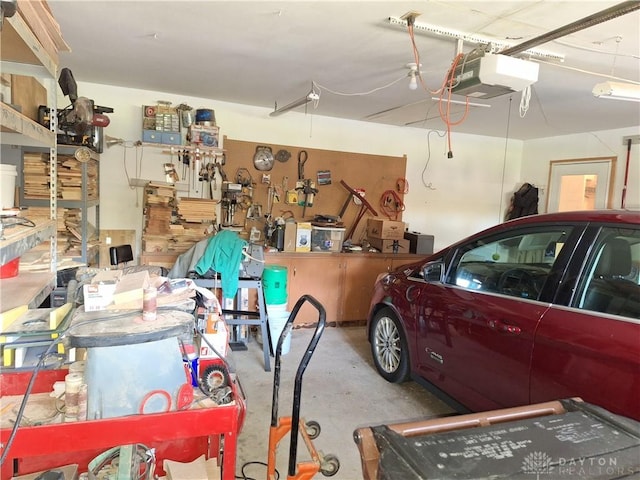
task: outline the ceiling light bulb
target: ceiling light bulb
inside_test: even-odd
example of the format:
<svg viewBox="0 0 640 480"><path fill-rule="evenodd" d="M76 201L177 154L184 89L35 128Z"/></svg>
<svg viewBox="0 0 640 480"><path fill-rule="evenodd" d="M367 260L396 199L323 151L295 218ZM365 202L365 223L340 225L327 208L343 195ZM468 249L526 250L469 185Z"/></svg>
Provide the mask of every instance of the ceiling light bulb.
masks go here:
<svg viewBox="0 0 640 480"><path fill-rule="evenodd" d="M410 76L409 89L412 90L416 90L418 86L417 83L416 75L415 71L411 71L413 72L410 72Z"/></svg>

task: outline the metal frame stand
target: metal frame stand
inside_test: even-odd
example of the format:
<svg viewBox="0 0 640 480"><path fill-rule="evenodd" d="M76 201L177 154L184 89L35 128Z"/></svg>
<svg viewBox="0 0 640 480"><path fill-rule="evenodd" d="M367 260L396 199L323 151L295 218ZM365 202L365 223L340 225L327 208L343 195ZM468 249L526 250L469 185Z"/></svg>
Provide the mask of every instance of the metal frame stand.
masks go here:
<svg viewBox="0 0 640 480"><path fill-rule="evenodd" d="M262 280L252 278L246 279L240 278L238 282L237 306L240 302L240 289L256 289L257 293L258 307L258 311L238 310L222 309L223 318L228 326L232 327L245 325L250 326L259 326L261 329L265 371L270 371L270 355L269 336L267 328L267 317L266 306L263 289ZM194 283L199 286L205 288L219 288L221 282L216 278L206 279L202 278L194 279Z"/></svg>

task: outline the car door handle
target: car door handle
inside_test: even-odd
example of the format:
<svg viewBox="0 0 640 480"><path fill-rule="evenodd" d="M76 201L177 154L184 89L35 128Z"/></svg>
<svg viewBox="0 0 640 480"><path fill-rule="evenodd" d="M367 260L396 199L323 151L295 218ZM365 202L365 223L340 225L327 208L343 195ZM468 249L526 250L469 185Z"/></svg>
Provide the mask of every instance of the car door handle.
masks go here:
<svg viewBox="0 0 640 480"><path fill-rule="evenodd" d="M515 325L509 324L504 322L500 320L487 320L487 324L490 329L500 332L505 333L517 335L522 332L521 328Z"/></svg>

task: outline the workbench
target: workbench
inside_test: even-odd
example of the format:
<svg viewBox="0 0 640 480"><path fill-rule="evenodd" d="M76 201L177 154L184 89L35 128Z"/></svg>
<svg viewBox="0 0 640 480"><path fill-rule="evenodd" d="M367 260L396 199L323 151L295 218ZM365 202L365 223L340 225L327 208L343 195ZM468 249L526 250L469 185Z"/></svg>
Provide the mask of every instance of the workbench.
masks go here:
<svg viewBox="0 0 640 480"><path fill-rule="evenodd" d="M0 477L9 479L13 475L20 475L48 469L67 464L79 464L79 472L85 472L89 462L99 454L115 446L137 443L156 449L156 475L163 475L162 460L169 459L181 462L191 462L203 454L208 458L217 458L222 470L222 480L234 480L238 436L241 430L246 411L246 402L237 378L231 385L235 402L226 405L204 408L194 406L190 409L153 414L139 414L107 419L29 426L21 426L18 430L5 461L1 468ZM5 446L12 430L9 418L17 408L6 402L10 395L24 395L32 372L0 373L0 407L3 423L0 433L0 442ZM56 381L63 381L68 369L42 370L36 377L31 395L48 395Z"/></svg>

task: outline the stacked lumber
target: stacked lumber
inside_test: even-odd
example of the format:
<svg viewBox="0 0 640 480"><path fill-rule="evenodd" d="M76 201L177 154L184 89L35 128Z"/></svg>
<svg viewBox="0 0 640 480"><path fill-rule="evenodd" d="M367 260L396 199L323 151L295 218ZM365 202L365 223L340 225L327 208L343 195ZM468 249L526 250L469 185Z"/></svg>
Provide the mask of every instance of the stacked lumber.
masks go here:
<svg viewBox="0 0 640 480"><path fill-rule="evenodd" d="M145 188L144 204L145 224L144 232L145 236L162 235L169 233L169 226L171 223L176 191L174 186L150 182ZM158 251L155 247L151 247L153 251Z"/></svg>
<svg viewBox="0 0 640 480"><path fill-rule="evenodd" d="M23 157L24 159L23 165L24 171L24 197L30 199L49 199L50 193L49 186L50 182L49 169L49 154L45 153L41 153L25 152Z"/></svg>
<svg viewBox="0 0 640 480"><path fill-rule="evenodd" d="M65 200L82 200L83 191L82 174L82 163L72 156L64 155L58 155L58 192L60 197ZM98 198L98 164L94 161L90 161L86 166L87 180L86 186L87 199L92 200Z"/></svg>
<svg viewBox="0 0 640 480"><path fill-rule="evenodd" d="M61 208L59 207L56 212L57 248L57 253L58 257L76 257L81 256L82 240L82 223L81 210L74 208ZM46 219L50 218L49 207L29 207L24 214L25 217L35 221L39 219ZM97 230L92 224L88 223L87 228L88 235L87 242L87 248L92 248L92 243L98 244Z"/></svg>
<svg viewBox="0 0 640 480"><path fill-rule="evenodd" d="M82 256L82 224L83 220L81 214L81 210L77 209L65 209L64 217L65 233L63 237L66 243L65 254L68 256ZM87 248L90 249L99 244L97 228L87 221ZM60 235L58 239L59 243L61 239Z"/></svg>
<svg viewBox="0 0 640 480"><path fill-rule="evenodd" d="M170 233L169 228L172 215L172 208L170 207L147 205L145 208L145 225L144 232L149 235L165 234Z"/></svg>
<svg viewBox="0 0 640 480"><path fill-rule="evenodd" d="M71 51L68 45L63 39L59 25L52 14L50 8L45 0L19 0L17 3L18 10L24 20L50 57L58 64L59 62L58 52L63 51L67 52Z"/></svg>
<svg viewBox="0 0 640 480"><path fill-rule="evenodd" d="M86 164L87 183L83 186L82 177L83 163L72 156L66 155L57 155L58 198L65 200L79 201L83 200L83 187L87 188L87 200L93 200L98 198L98 162L91 160ZM42 153L24 152L24 197L28 199L49 199L50 172L49 167L49 154Z"/></svg>
<svg viewBox="0 0 640 480"><path fill-rule="evenodd" d="M29 206L23 213L22 215L27 218L35 222L42 221L46 220L50 218L50 207L41 207ZM66 209L61 207L56 208L56 227L58 234L66 231L66 229L64 221L64 217Z"/></svg>
<svg viewBox="0 0 640 480"><path fill-rule="evenodd" d="M210 236L212 232L207 225L197 224L182 224L180 229L172 228L172 236L174 241L171 247L170 251L182 253L199 241Z"/></svg>
<svg viewBox="0 0 640 480"><path fill-rule="evenodd" d="M177 255L186 251L199 241L209 236L212 230L211 226L215 223L216 215L215 211L216 201L200 199L183 198L178 201L176 195L176 189L174 185L161 182L150 182L145 188L144 205L145 225L142 236L142 249L143 253L155 254L166 253Z"/></svg>
<svg viewBox="0 0 640 480"><path fill-rule="evenodd" d="M148 197L158 197L157 200L162 202L163 201L174 201L176 194L176 188L174 184L162 182L149 182L145 188L145 192Z"/></svg>
<svg viewBox="0 0 640 480"><path fill-rule="evenodd" d="M178 205L178 216L187 223L215 223L216 217L216 207L219 202L215 200L192 198L180 198Z"/></svg>

